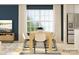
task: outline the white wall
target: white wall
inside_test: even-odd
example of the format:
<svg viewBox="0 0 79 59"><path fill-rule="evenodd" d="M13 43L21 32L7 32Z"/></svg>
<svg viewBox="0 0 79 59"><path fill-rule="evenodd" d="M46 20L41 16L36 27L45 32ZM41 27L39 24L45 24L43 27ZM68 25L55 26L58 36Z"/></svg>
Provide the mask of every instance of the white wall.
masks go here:
<svg viewBox="0 0 79 59"><path fill-rule="evenodd" d="M26 17L27 19L26 14L26 5L25 4L21 4L20 6L19 4L19 42L23 42L22 32L23 33L27 31L27 28L26 25L27 27L26 20L27 22ZM55 22L56 20L55 29L55 38L57 42L61 42L61 7L58 3L56 6L56 4L52 7L55 9L53 9L55 12Z"/></svg>
<svg viewBox="0 0 79 59"><path fill-rule="evenodd" d="M79 4L75 4L77 5L74 5L74 10L75 8L74 12L76 13L79 13Z"/></svg>
<svg viewBox="0 0 79 59"><path fill-rule="evenodd" d="M23 4L19 5L19 41L22 42L23 40L22 33L26 32L27 31L26 26L26 20L27 22L26 17L26 5L21 5ZM52 7L55 9L53 9L55 12L55 18L56 22L55 27L55 38L57 42L61 42L61 8L60 4L57 4L56 6L56 4ZM72 12L77 13L79 13L79 5L68 4L66 5L65 3L64 8L64 43L67 43L67 34L66 36L67 32L67 25L66 27L67 23L67 16L66 18L68 12L69 13L74 13Z"/></svg>
<svg viewBox="0 0 79 59"><path fill-rule="evenodd" d="M20 6L19 4L19 42L23 42L23 38L22 34L26 32L27 31L26 26L26 5L25 4L21 4Z"/></svg>
<svg viewBox="0 0 79 59"><path fill-rule="evenodd" d="M79 5L78 4L74 5L76 4L65 4L64 7L64 43L67 43L67 13L79 13Z"/></svg>
<svg viewBox="0 0 79 59"><path fill-rule="evenodd" d="M52 7L55 9L53 9L55 12L55 24L56 22L55 27L55 36L56 42L59 42L57 43L61 42L61 5L57 4L56 6L56 4Z"/></svg>
<svg viewBox="0 0 79 59"><path fill-rule="evenodd" d="M67 13L72 13L74 11L73 6L74 5L70 5L66 4L68 5L64 5L64 43L67 43Z"/></svg>

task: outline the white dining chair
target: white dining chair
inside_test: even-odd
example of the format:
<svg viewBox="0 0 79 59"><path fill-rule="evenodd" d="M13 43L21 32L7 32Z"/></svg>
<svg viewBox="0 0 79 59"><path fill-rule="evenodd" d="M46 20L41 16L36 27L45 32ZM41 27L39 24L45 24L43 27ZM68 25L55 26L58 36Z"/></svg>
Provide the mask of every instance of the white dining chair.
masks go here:
<svg viewBox="0 0 79 59"><path fill-rule="evenodd" d="M26 46L27 41L29 41L29 35L28 37L27 33L23 33L24 44L24 48L28 48Z"/></svg>
<svg viewBox="0 0 79 59"><path fill-rule="evenodd" d="M41 31L37 31L35 34L34 45L34 52L35 54L36 43L39 42L43 42L44 43L45 53L47 53L46 50L46 36L45 32Z"/></svg>

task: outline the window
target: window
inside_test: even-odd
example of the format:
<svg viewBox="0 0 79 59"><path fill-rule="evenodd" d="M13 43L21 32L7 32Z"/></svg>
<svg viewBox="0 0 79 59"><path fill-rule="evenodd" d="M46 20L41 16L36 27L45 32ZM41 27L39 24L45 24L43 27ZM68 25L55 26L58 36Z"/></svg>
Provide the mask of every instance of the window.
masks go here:
<svg viewBox="0 0 79 59"><path fill-rule="evenodd" d="M54 32L55 26L54 12L53 9L49 9L48 8L46 9L45 9L41 8L43 9L37 8L39 9L36 8L34 9L27 9L27 32L36 31L36 28L41 26L41 28L42 26L44 30L50 32ZM41 7L42 7L42 6L41 5Z"/></svg>

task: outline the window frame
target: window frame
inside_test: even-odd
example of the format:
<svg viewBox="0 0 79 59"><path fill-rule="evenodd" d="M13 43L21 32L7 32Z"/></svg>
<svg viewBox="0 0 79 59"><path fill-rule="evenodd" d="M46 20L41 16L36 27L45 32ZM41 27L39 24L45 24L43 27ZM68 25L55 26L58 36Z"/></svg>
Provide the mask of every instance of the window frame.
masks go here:
<svg viewBox="0 0 79 59"><path fill-rule="evenodd" d="M51 21L49 20L39 20L40 24L42 22L49 22L47 23L52 22L53 22L51 19ZM39 9L26 9L29 10L39 10L40 13L40 10L52 10L53 12L53 9L41 9L37 8ZM30 21L32 20L27 20L27 22L32 22ZM31 21L34 22L38 22L34 20L35 21ZM54 21L54 25L55 25L55 21ZM27 31L29 34L28 30ZM53 14L52 13L52 15L53 15ZM44 14L44 16L45 16L45 15ZM27 24L27 26L28 26L28 25ZM55 30L55 29L54 28L54 30Z"/></svg>

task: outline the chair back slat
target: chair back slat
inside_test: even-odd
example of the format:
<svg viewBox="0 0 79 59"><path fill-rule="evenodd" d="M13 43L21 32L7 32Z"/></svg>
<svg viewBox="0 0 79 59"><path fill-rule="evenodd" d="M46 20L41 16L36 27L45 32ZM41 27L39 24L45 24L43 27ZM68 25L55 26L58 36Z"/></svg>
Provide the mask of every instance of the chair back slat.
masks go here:
<svg viewBox="0 0 79 59"><path fill-rule="evenodd" d="M45 32L36 32L35 35L35 40L38 41L45 41L46 40L46 36Z"/></svg>

